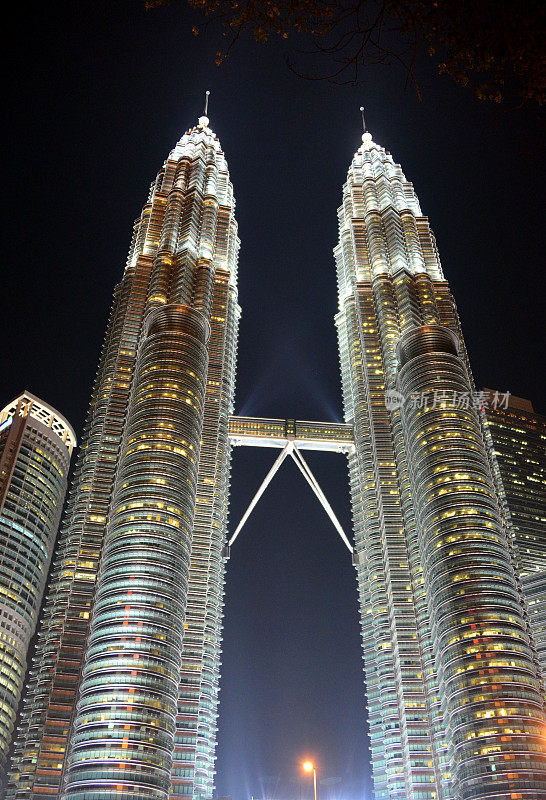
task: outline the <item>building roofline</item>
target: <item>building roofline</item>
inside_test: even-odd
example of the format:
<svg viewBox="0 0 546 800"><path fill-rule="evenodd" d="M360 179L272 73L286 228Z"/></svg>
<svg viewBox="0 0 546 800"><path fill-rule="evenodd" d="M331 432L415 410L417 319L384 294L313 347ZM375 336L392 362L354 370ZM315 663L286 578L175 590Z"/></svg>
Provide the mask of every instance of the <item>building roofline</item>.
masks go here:
<svg viewBox="0 0 546 800"><path fill-rule="evenodd" d="M26 400L32 402L31 412L31 416L49 427L62 441L66 443L70 451L77 445L77 438L74 429L65 417L52 406L25 389L22 393L4 407L0 412L0 421L4 421L15 413L16 408L20 401ZM38 410L47 413L48 411L51 418L49 423L36 413L32 414L32 407L37 407Z"/></svg>

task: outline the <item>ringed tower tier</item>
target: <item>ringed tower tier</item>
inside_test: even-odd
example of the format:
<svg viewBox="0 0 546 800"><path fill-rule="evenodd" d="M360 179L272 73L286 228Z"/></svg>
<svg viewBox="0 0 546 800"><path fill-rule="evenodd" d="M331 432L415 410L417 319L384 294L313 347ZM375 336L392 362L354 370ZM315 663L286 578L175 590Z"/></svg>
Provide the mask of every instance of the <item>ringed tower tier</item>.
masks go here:
<svg viewBox="0 0 546 800"><path fill-rule="evenodd" d="M239 310L236 285L239 244L232 187L224 154L204 115L195 127L184 134L159 172L135 227L126 269L116 289L55 564L24 707L8 793L8 798L145 798L149 800L212 797L224 575L224 548L229 476L228 418L232 409Z"/></svg>
<svg viewBox="0 0 546 800"><path fill-rule="evenodd" d="M546 742L541 681L512 551L513 534L503 512L502 489L482 413L473 401L474 387L455 304L443 274L433 234L413 188L390 155L366 133L350 167L339 213L339 242L335 250L339 295L338 332L346 423L353 425L355 446L349 461L370 732L375 800L532 800L546 795Z"/></svg>

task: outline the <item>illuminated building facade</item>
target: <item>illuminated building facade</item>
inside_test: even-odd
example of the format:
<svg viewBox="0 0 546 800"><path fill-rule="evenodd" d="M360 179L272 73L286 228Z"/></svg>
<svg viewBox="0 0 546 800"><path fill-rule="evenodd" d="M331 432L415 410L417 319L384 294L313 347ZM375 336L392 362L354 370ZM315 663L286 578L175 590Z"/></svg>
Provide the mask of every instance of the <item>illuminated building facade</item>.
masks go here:
<svg viewBox="0 0 546 800"><path fill-rule="evenodd" d="M339 291L338 329L346 424L232 417L238 320L236 276L239 245L232 189L224 156L205 116L169 154L137 222L124 275L116 290L26 699L7 797L11 800L166 800L170 797L211 800L213 789L225 561L240 529L283 460L291 455L352 554L358 577L376 800L532 800L546 795L545 724L537 658L520 595L512 532L482 414L472 401L473 386L455 305L443 276L433 236L412 187L389 155L366 134L351 164L339 214L340 241L335 250ZM234 533L226 537L230 446L270 446L281 451ZM354 520L354 545L348 540L302 454L308 448L348 455Z"/></svg>
<svg viewBox="0 0 546 800"><path fill-rule="evenodd" d="M546 417L535 412L530 401L513 396L506 396L506 402L498 403L499 393L485 389L488 399L485 410L488 429L492 439L513 530L521 584L527 602L530 622L544 679L546 683Z"/></svg>
<svg viewBox="0 0 546 800"><path fill-rule="evenodd" d="M29 643L35 629L67 486L67 478L71 456L76 440L71 426L56 410L28 392L24 392L0 412L0 745L0 780L4 788L6 762L27 666L26 660Z"/></svg>
<svg viewBox="0 0 546 800"><path fill-rule="evenodd" d="M158 174L136 225L125 271L114 298L53 574L28 689L7 796L37 800L59 796L62 783L65 798L212 797L224 568L223 553L229 473L228 417L233 399L238 318L236 278L239 245L232 188L224 155L206 116L178 142Z"/></svg>
<svg viewBox="0 0 546 800"><path fill-rule="evenodd" d="M366 133L350 167L339 213L339 242L335 250L338 274L339 310L337 318L346 422L354 426L355 448L349 459L364 655L376 800L504 800L546 797L545 722L536 656L520 598L509 527L477 403L455 303L442 273L435 240L411 184L389 154Z"/></svg>

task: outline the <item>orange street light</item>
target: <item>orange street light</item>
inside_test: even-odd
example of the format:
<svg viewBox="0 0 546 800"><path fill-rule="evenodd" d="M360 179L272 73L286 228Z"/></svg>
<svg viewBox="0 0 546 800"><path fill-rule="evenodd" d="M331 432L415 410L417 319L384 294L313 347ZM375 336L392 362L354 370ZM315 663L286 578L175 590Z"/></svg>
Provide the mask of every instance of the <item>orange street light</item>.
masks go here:
<svg viewBox="0 0 546 800"><path fill-rule="evenodd" d="M310 773L312 770L314 781L314 800L317 800L317 776L316 769L314 765L311 761L305 761L302 765L304 771Z"/></svg>

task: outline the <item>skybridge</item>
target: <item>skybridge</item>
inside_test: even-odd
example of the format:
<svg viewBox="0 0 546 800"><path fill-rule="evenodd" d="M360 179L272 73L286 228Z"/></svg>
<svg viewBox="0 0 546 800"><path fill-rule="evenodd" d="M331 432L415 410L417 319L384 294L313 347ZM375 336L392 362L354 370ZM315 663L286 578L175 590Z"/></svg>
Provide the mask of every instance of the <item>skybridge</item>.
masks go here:
<svg viewBox="0 0 546 800"><path fill-rule="evenodd" d="M234 446L244 446L284 448L290 440L301 450L327 451L341 453L351 453L354 449L353 427L347 424L304 421L289 419L272 419L252 417L232 416L229 421L229 435L230 443Z"/></svg>
<svg viewBox="0 0 546 800"><path fill-rule="evenodd" d="M271 447L281 451L253 498L224 550L225 558L229 557L231 547L267 487L287 456L291 456L329 517L345 545L354 557L354 549L309 466L303 457L301 450L311 450L347 454L355 452L353 426L340 423L329 423L288 419L275 419L232 416L229 421L229 439L232 446Z"/></svg>

